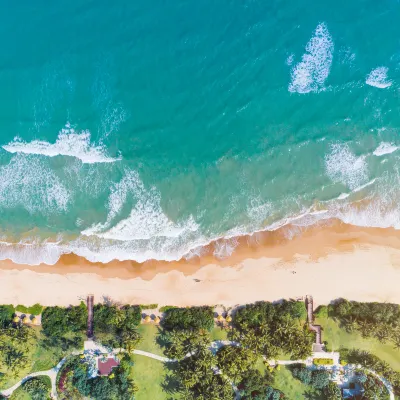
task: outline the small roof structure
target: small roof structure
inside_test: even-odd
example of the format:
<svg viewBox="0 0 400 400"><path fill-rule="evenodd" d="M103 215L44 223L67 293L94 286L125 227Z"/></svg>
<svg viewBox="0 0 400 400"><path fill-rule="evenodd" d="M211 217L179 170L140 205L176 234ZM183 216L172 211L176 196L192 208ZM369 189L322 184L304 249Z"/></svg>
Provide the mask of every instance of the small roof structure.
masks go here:
<svg viewBox="0 0 400 400"><path fill-rule="evenodd" d="M26 316L24 317L22 322L25 324L27 324L31 322L29 318Z"/></svg>
<svg viewBox="0 0 400 400"><path fill-rule="evenodd" d="M218 315L217 319L218 321L222 321L224 319L222 315Z"/></svg>
<svg viewBox="0 0 400 400"><path fill-rule="evenodd" d="M227 323L228 322L231 322L232 320L232 318L229 314L226 318Z"/></svg>
<svg viewBox="0 0 400 400"><path fill-rule="evenodd" d="M36 325L38 321L36 317L33 317L31 321L31 323Z"/></svg>
<svg viewBox="0 0 400 400"><path fill-rule="evenodd" d="M160 318L157 316L154 321L156 324L160 323Z"/></svg>
<svg viewBox="0 0 400 400"><path fill-rule="evenodd" d="M100 376L108 376L111 372L113 368L118 366L120 362L113 357L109 357L104 361L103 362L101 358L98 358L97 363L98 370Z"/></svg>
<svg viewBox="0 0 400 400"><path fill-rule="evenodd" d="M150 322L151 320L151 318L148 314L144 319L145 322Z"/></svg>
<svg viewBox="0 0 400 400"><path fill-rule="evenodd" d="M16 315L13 319L13 322L16 323L20 321L20 318L17 316Z"/></svg>

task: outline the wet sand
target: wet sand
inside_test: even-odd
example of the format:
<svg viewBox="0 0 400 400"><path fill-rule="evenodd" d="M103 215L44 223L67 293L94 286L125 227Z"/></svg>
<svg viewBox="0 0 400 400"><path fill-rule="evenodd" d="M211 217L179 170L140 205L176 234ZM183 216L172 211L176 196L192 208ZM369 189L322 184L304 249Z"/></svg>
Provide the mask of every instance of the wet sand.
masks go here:
<svg viewBox="0 0 400 400"><path fill-rule="evenodd" d="M151 261L141 264L131 262L91 263L74 255L64 255L56 265L27 266L14 264L9 261L0 261L0 303L58 305L76 304L89 293L93 293L99 302L104 296L118 302L135 304L154 303L161 305L180 305L223 304L228 306L261 300L274 300L300 297L311 293L319 305L341 297L363 301L384 301L400 303L400 233L394 229L358 228L335 221L331 221L305 229L290 226L275 232L268 232L237 238L238 246L232 255L223 260L217 260L212 254L212 244L204 256L172 263Z"/></svg>

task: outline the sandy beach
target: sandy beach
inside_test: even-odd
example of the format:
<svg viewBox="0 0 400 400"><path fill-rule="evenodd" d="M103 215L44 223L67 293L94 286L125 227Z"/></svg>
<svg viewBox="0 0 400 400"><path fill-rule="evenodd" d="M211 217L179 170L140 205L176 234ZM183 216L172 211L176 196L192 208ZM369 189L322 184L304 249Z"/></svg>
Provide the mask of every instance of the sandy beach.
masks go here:
<svg viewBox="0 0 400 400"><path fill-rule="evenodd" d="M173 263L150 262L142 264L116 262L107 264L92 264L73 255L62 258L58 264L51 266L43 265L37 266L17 265L7 261L0 262L0 303L58 305L76 304L89 293L93 293L98 302L107 297L118 302L135 304L156 303L160 305L181 305L221 304L229 306L262 300L274 301L283 298L297 298L311 293L318 304L325 304L339 297L363 301L400 302L400 237L395 230L362 229L343 224L334 223L327 226L308 229L289 241L282 232L257 238L257 246L248 238L242 238L239 247L231 257L218 261L210 255L192 260Z"/></svg>

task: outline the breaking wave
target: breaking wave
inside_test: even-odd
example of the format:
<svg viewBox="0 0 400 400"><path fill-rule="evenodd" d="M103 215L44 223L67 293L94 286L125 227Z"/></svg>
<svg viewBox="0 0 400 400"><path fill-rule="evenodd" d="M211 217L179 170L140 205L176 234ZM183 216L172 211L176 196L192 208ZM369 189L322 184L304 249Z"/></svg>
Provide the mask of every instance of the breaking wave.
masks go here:
<svg viewBox="0 0 400 400"><path fill-rule="evenodd" d="M53 144L46 141L36 140L29 142L24 142L21 138L17 137L10 143L1 147L11 153L18 153L42 155L50 157L54 157L60 155L74 157L79 159L84 163L111 163L120 159L107 156L105 146L99 145L93 145L91 142L91 134L88 130L77 132L68 123L59 133L57 140Z"/></svg>
<svg viewBox="0 0 400 400"><path fill-rule="evenodd" d="M372 70L366 79L366 84L373 86L377 88L381 88L381 89L390 87L392 85L392 81L388 80L387 76L388 72L388 68L383 66L382 66Z"/></svg>
<svg viewBox="0 0 400 400"><path fill-rule="evenodd" d="M398 148L398 147L391 143L383 142L374 150L373 154L378 157L381 156L395 152Z"/></svg>
<svg viewBox="0 0 400 400"><path fill-rule="evenodd" d="M293 67L291 71L291 81L288 90L291 92L303 93L316 92L322 89L326 80L329 75L333 59L334 43L332 38L325 23L320 23L315 30L312 37L305 47L306 53L302 55L302 60Z"/></svg>

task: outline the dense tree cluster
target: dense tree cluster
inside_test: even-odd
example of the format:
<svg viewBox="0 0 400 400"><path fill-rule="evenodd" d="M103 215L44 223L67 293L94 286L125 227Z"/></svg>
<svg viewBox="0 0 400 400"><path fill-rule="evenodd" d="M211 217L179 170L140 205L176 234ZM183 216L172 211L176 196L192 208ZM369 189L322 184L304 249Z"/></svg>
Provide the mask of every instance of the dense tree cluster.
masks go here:
<svg viewBox="0 0 400 400"><path fill-rule="evenodd" d="M23 390L28 393L32 400L50 400L51 383L49 378L44 376L38 376L40 377L35 377L28 380L22 385Z"/></svg>
<svg viewBox="0 0 400 400"><path fill-rule="evenodd" d="M306 385L309 385L316 389L320 390L325 388L329 383L329 373L325 370L312 370L308 368L301 364L292 367L291 369L292 375Z"/></svg>
<svg viewBox="0 0 400 400"><path fill-rule="evenodd" d="M1 305L0 308L0 329L3 328L5 328L11 324L13 315L15 310L14 311L14 307L11 305Z"/></svg>
<svg viewBox="0 0 400 400"><path fill-rule="evenodd" d="M122 347L129 351L131 351L137 344L140 339L140 336L137 331L137 327L140 323L141 319L141 310L140 306L131 306L127 305L123 307L119 307L115 305L98 304L94 306L94 320L93 320L95 336L106 334L102 339L103 343L111 347Z"/></svg>
<svg viewBox="0 0 400 400"><path fill-rule="evenodd" d="M63 379L61 398L70 400L71 399L92 398L98 400L133 400L137 388L134 382L130 377L132 367L133 363L128 355L125 353L119 366L113 369L112 373L108 376L99 376L93 379L88 378L88 364L77 358L72 359L64 366L64 372L66 375Z"/></svg>
<svg viewBox="0 0 400 400"><path fill-rule="evenodd" d="M79 306L72 306L67 308L55 306L56 307L48 307L44 309L42 316L42 323L43 333L48 336L62 336L69 332L78 332L86 330L87 318L87 309L85 304L82 301Z"/></svg>
<svg viewBox="0 0 400 400"><path fill-rule="evenodd" d="M163 318L162 323L163 328L167 330L198 330L202 329L207 330L211 330L214 325L213 311L212 307L204 306L202 307L180 308L171 308L166 311Z"/></svg>
<svg viewBox="0 0 400 400"><path fill-rule="evenodd" d="M346 330L350 332L354 330L358 331L365 337L376 337L380 342L392 341L397 348L400 348L400 306L396 304L384 303L366 303L351 301L341 299L328 307L329 316L337 319Z"/></svg>
<svg viewBox="0 0 400 400"><path fill-rule="evenodd" d="M287 301L283 301L278 304L274 304L267 302L259 302L247 305L241 308L234 314L233 321L233 330L231 334L232 339L241 343L243 346L252 350L259 355L264 355L268 358L274 358L278 353L281 350L290 355L292 359L303 359L310 355L313 341L314 341L314 334L310 332L306 323L306 311L303 302Z"/></svg>
<svg viewBox="0 0 400 400"><path fill-rule="evenodd" d="M261 374L260 370L254 369L250 369L242 375L242 379L238 386L240 392L240 396L242 400L252 400L256 399L269 400L277 400L286 398L280 390L274 389L271 385L273 378L269 373Z"/></svg>
<svg viewBox="0 0 400 400"><path fill-rule="evenodd" d="M79 306L72 306L67 308L55 306L56 307L46 307L42 314L42 331L45 336L43 340L43 346L47 348L56 348L64 352L73 348L79 348L83 346L84 335L87 323L87 309L85 304L82 301Z"/></svg>
<svg viewBox="0 0 400 400"><path fill-rule="evenodd" d="M400 395L400 372L393 370L386 362L381 360L376 356L366 351L355 349L347 350L349 349L340 349L341 359L349 363L354 364L359 364L364 367L372 370L382 376L390 382L393 388L394 393L398 396Z"/></svg>

